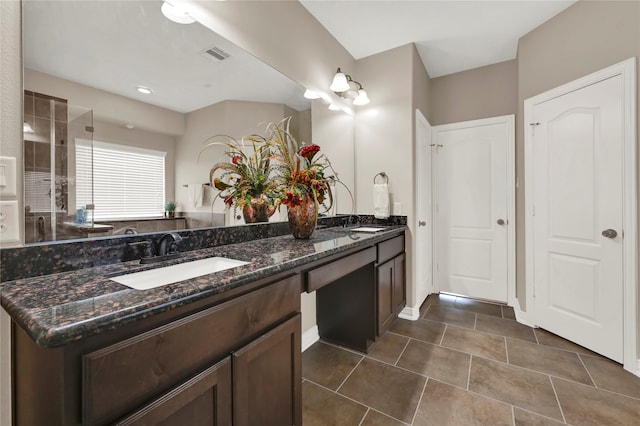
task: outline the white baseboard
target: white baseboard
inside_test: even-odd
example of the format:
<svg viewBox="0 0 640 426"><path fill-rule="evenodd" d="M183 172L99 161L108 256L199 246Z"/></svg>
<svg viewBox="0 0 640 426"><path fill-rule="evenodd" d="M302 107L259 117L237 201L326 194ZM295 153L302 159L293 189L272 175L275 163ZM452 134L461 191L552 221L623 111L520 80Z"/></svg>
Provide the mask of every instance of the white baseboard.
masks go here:
<svg viewBox="0 0 640 426"><path fill-rule="evenodd" d="M527 316L526 312L522 311L520 307L520 304L516 302L512 307L513 307L517 322L530 327L536 327L535 325L529 322Z"/></svg>
<svg viewBox="0 0 640 426"><path fill-rule="evenodd" d="M307 330L302 333L301 343L302 351L303 352L311 346L320 339L319 333L317 324L311 328Z"/></svg>
<svg viewBox="0 0 640 426"><path fill-rule="evenodd" d="M419 310L419 306L417 307L412 307L406 306L400 313L397 317L408 320L415 321L419 318L420 315Z"/></svg>

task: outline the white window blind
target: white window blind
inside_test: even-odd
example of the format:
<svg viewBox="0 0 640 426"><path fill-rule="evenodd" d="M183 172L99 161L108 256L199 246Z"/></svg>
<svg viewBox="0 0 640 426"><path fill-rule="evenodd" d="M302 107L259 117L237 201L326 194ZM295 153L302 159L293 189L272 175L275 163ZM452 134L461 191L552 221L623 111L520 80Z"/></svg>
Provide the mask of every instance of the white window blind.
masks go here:
<svg viewBox="0 0 640 426"><path fill-rule="evenodd" d="M91 141L76 139L76 172L78 176L89 175L93 165L93 201L91 197L91 182L81 183L79 178L76 187L77 206L93 203L95 205L94 220L126 218L159 217L163 216L165 199L165 162L166 152L158 151L96 141Z"/></svg>

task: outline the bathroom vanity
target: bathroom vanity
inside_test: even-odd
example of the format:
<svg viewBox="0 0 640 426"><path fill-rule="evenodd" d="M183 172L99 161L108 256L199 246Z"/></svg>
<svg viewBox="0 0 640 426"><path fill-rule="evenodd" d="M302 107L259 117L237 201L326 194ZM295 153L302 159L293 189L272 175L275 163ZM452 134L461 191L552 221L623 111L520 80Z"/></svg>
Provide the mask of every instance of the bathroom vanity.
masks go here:
<svg viewBox="0 0 640 426"><path fill-rule="evenodd" d="M369 351L405 303L404 260L404 226L391 226L376 234L354 233L339 227L317 230L310 240L296 240L289 235L187 252L167 265L218 256L245 261L246 265L144 291L131 289L112 281L109 277L165 265L141 265L134 261L2 283L2 305L13 318L14 421L16 425L48 424L53 425L153 424L281 425L302 423L301 379L301 330L300 293L317 291L317 321L321 338L365 352Z"/></svg>

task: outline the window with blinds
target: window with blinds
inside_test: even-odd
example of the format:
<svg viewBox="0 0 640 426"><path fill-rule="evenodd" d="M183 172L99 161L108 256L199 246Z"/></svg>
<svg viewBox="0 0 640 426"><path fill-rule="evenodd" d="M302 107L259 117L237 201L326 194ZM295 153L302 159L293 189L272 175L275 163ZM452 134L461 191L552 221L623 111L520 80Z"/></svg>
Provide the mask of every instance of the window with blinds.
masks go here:
<svg viewBox="0 0 640 426"><path fill-rule="evenodd" d="M77 179L76 192L76 204L80 206L91 204L95 204L94 220L152 217L162 217L164 212L165 196L165 152L103 142L76 139L76 176L90 176L93 170L93 186L91 180Z"/></svg>

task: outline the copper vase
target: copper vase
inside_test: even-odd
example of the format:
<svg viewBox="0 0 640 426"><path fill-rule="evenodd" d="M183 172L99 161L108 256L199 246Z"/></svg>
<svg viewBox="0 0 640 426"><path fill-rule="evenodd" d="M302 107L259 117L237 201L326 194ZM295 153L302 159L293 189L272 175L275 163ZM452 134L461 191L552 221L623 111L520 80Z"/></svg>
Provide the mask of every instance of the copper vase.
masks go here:
<svg viewBox="0 0 640 426"><path fill-rule="evenodd" d="M316 227L317 217L317 206L313 198L309 197L304 197L300 205L290 206L288 208L288 220L290 231L296 239L308 239L313 233Z"/></svg>

